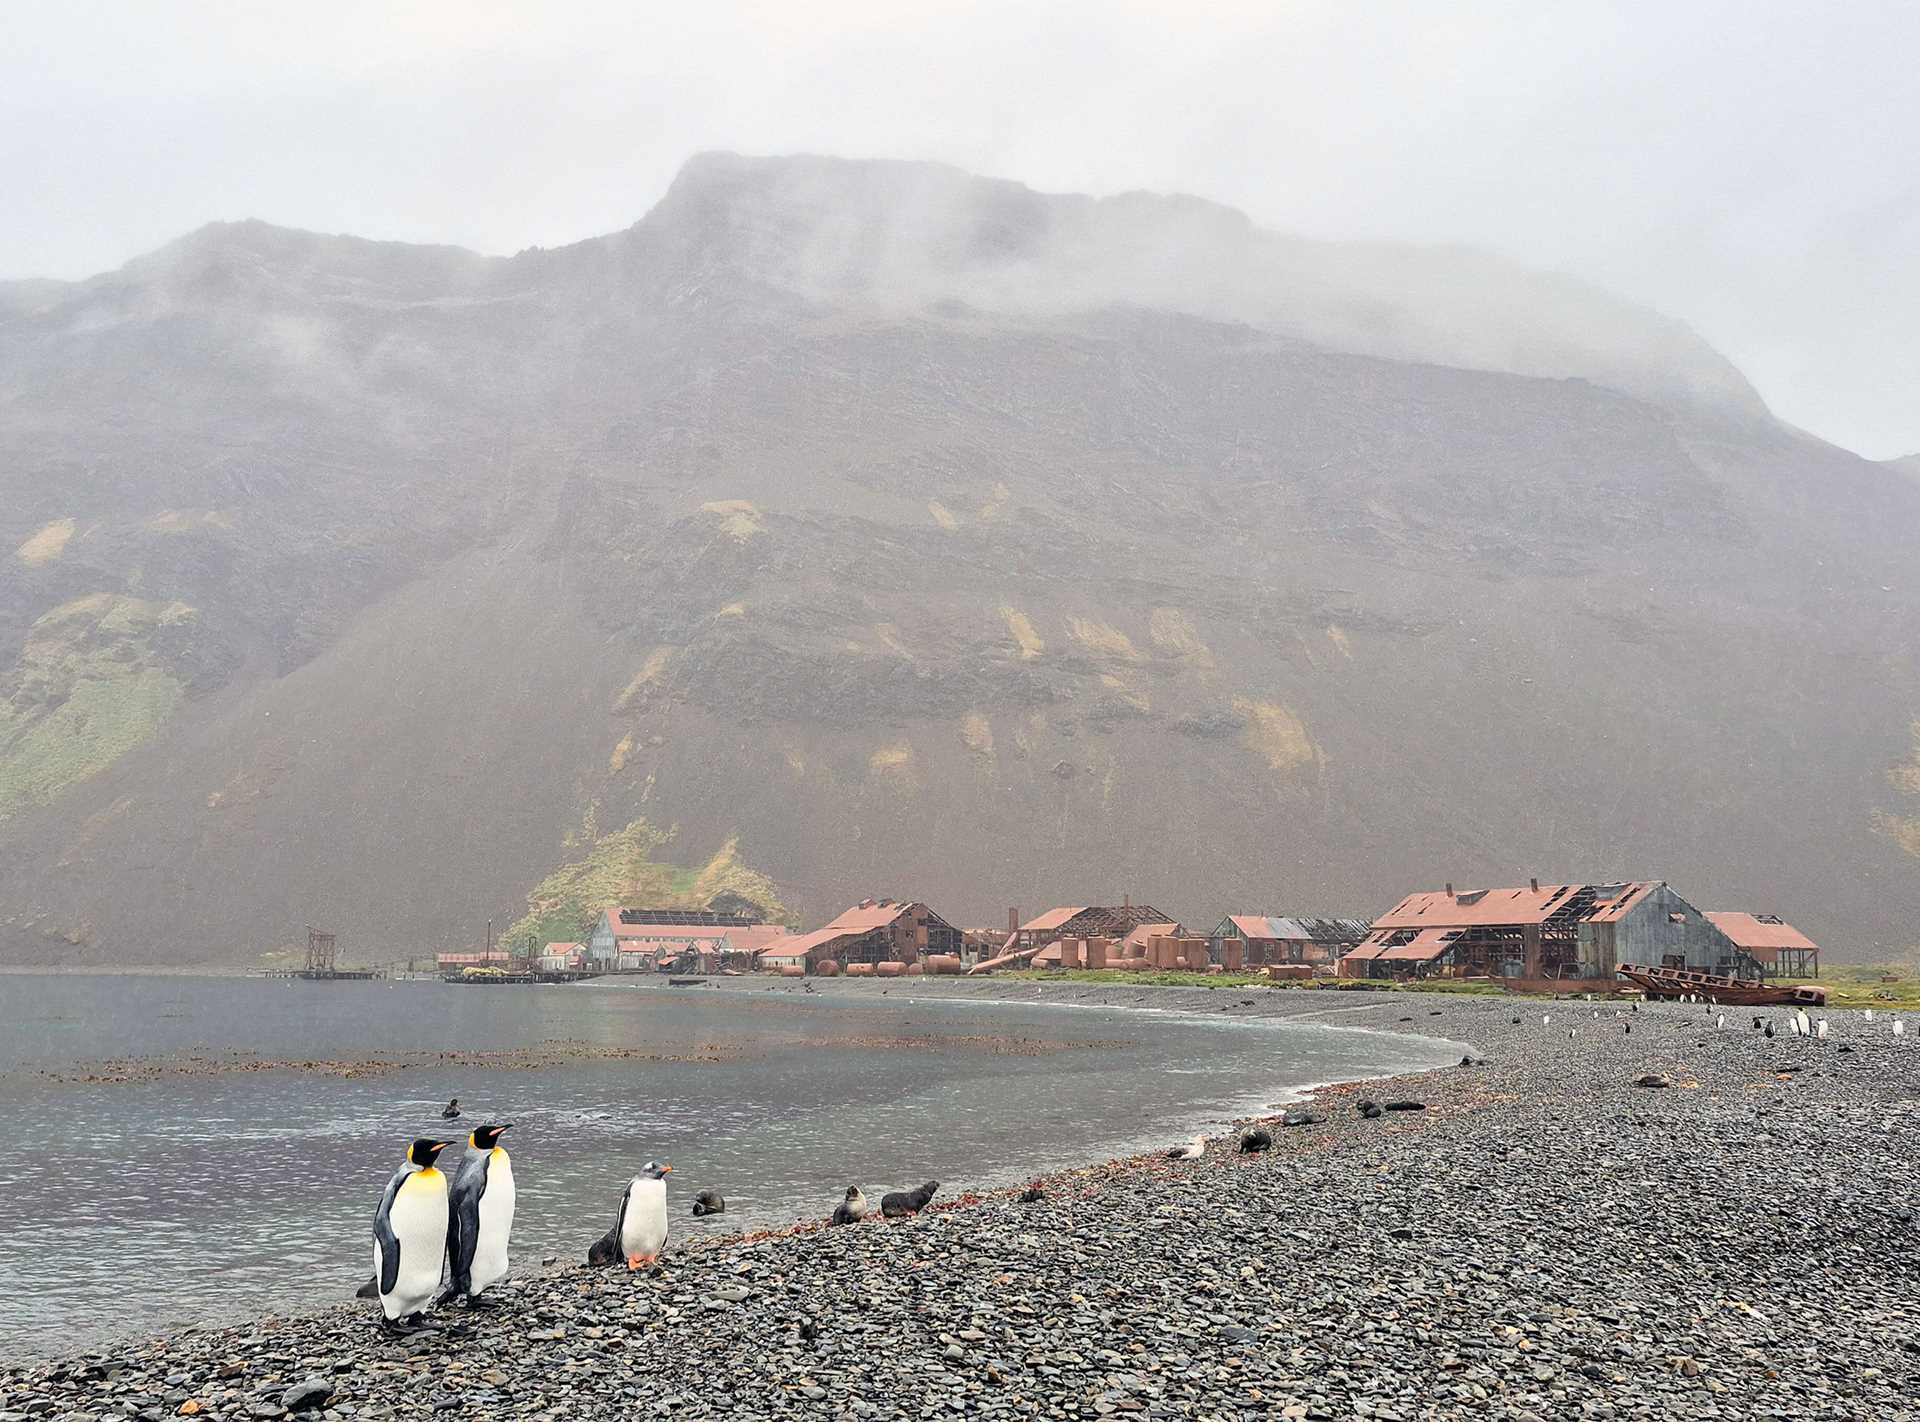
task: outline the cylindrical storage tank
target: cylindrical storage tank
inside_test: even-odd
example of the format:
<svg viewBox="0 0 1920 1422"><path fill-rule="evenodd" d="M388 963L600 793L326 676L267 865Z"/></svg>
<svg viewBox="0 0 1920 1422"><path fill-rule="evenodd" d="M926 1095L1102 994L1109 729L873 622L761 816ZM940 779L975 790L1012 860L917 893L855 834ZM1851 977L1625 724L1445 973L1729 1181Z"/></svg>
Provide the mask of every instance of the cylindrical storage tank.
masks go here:
<svg viewBox="0 0 1920 1422"><path fill-rule="evenodd" d="M917 961L905 965L905 976L914 976L923 975L925 971L924 967L921 962Z"/></svg>
<svg viewBox="0 0 1920 1422"><path fill-rule="evenodd" d="M877 976L889 978L905 976L906 965L895 961L887 961L872 965Z"/></svg>
<svg viewBox="0 0 1920 1422"><path fill-rule="evenodd" d="M787 978L803 978L806 974L805 966L798 964L790 964L781 967L779 971L781 976Z"/></svg>
<svg viewBox="0 0 1920 1422"><path fill-rule="evenodd" d="M1083 944L1079 939L1061 939L1058 944L1060 951L1060 967L1065 968L1079 968L1082 963Z"/></svg>
<svg viewBox="0 0 1920 1422"><path fill-rule="evenodd" d="M874 975L874 965L866 962L855 962L847 965L846 974L851 977L869 977Z"/></svg>
<svg viewBox="0 0 1920 1422"><path fill-rule="evenodd" d="M1145 972L1149 967L1151 962L1146 956L1128 957L1121 961L1120 965L1124 970Z"/></svg>
<svg viewBox="0 0 1920 1422"><path fill-rule="evenodd" d="M955 955L934 954L928 956L925 962L927 973L936 975L957 974L962 971L961 959Z"/></svg>
<svg viewBox="0 0 1920 1422"><path fill-rule="evenodd" d="M841 971L841 966L837 960L827 959L820 962L816 968L816 975L823 977L837 976Z"/></svg>
<svg viewBox="0 0 1920 1422"><path fill-rule="evenodd" d="M1105 969L1108 965L1108 952L1110 940L1102 937L1086 939L1086 966L1093 969Z"/></svg>

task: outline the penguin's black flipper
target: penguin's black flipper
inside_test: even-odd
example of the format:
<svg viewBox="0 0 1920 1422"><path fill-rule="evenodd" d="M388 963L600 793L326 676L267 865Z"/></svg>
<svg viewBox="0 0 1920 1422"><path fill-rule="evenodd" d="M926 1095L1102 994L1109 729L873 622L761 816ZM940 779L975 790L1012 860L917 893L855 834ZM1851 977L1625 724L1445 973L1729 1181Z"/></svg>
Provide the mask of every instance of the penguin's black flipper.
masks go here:
<svg viewBox="0 0 1920 1422"><path fill-rule="evenodd" d="M465 1163L457 1174L450 1194L446 1251L447 1268L450 1276L448 1294L455 1297L466 1295L470 1289L472 1263L477 1249L479 1226L479 1203L485 1188L490 1155L483 1154Z"/></svg>
<svg viewBox="0 0 1920 1422"><path fill-rule="evenodd" d="M374 1299L379 1297L379 1279L371 1276L356 1292L355 1297L361 1299Z"/></svg>
<svg viewBox="0 0 1920 1422"><path fill-rule="evenodd" d="M380 1267L377 1283L376 1296L391 1293L397 1284L400 1255L400 1244L390 1225L390 1213L393 1202L407 1173L403 1171L396 1174L390 1181L374 1219L373 1235L380 1252Z"/></svg>

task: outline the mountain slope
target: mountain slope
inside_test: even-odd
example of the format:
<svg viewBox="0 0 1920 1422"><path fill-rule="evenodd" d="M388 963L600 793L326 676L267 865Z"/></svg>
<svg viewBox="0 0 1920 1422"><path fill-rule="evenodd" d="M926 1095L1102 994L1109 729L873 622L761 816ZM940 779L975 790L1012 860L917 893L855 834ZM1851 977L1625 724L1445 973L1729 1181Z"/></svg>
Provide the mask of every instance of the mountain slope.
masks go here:
<svg viewBox="0 0 1920 1422"><path fill-rule="evenodd" d="M1779 910L1843 954L1906 946L1920 898L1920 809L1902 772L1920 702L1912 553L1920 486L1774 423L1724 361L1668 322L1469 254L1356 251L1283 239L1194 200L1053 198L931 166L704 157L626 233L504 260L237 224L207 229L110 275L0 306L0 670L0 803L0 958L98 961L244 959L320 921L370 957L469 944L599 836L644 819L689 867L734 851L809 921L870 892L909 893L964 921L999 922L1006 907L1134 892L1200 923L1229 907L1368 912L1414 886L1541 876L1666 875L1703 904Z"/></svg>

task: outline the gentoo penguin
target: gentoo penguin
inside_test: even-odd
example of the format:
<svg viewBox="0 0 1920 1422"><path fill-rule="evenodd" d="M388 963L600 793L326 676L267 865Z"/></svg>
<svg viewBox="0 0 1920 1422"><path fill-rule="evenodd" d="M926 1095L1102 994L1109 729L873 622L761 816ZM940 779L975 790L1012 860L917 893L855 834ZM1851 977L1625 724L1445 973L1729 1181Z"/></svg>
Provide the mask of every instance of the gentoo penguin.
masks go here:
<svg viewBox="0 0 1920 1422"><path fill-rule="evenodd" d="M418 1325L418 1316L438 1290L448 1230L449 1204L447 1180L434 1164L449 1142L419 1137L413 1141L399 1170L391 1177L373 1219L373 1289L382 1307L382 1327L393 1332L412 1332Z"/></svg>
<svg viewBox="0 0 1920 1422"><path fill-rule="evenodd" d="M508 1244L514 1218L516 1193L510 1154L497 1142L511 1123L483 1125L470 1134L468 1146L451 1189L446 1248L451 1281L439 1301L463 1298L469 1307L480 1307L484 1290L505 1277L509 1271Z"/></svg>
<svg viewBox="0 0 1920 1422"><path fill-rule="evenodd" d="M691 1213L696 1218L725 1212L726 1207L724 1199L719 1192L712 1190L704 1190L699 1193L694 1200Z"/></svg>
<svg viewBox="0 0 1920 1422"><path fill-rule="evenodd" d="M885 1218L898 1218L916 1214L928 1204L938 1188L938 1181L929 1181L912 1190L903 1192L891 1192L884 1195L881 1202L881 1212Z"/></svg>
<svg viewBox="0 0 1920 1422"><path fill-rule="evenodd" d="M1171 1148L1165 1153L1169 1159L1185 1160L1195 1159L1203 1156L1205 1149L1205 1134L1198 1134L1185 1144Z"/></svg>
<svg viewBox="0 0 1920 1422"><path fill-rule="evenodd" d="M452 1098L441 1113L441 1118L445 1120L457 1119L461 1114L461 1112L457 1098Z"/></svg>
<svg viewBox="0 0 1920 1422"><path fill-rule="evenodd" d="M667 1192L665 1177L673 1170L670 1165L648 1161L629 1182L619 1204L614 1225L589 1251L589 1263L609 1264L624 1258L630 1271L655 1263L668 1238Z"/></svg>
<svg viewBox="0 0 1920 1422"><path fill-rule="evenodd" d="M1764 1027L1763 1035L1767 1039L1772 1039L1776 1036L1774 1026L1769 1020Z"/></svg>
<svg viewBox="0 0 1920 1422"><path fill-rule="evenodd" d="M839 1226L857 1223L864 1219L870 1209L867 1199L857 1185L849 1185L841 1202L837 1204L830 1219L830 1225Z"/></svg>

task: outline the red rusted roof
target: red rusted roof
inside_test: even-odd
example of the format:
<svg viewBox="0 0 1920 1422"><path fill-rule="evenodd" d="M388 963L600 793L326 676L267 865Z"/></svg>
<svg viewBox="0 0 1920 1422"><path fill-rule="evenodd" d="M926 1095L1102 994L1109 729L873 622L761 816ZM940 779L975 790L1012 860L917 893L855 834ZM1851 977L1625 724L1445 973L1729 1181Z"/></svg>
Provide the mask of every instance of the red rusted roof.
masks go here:
<svg viewBox="0 0 1920 1422"><path fill-rule="evenodd" d="M842 930L829 927L804 934L781 936L769 945L758 950L757 956L762 959L804 958L809 951L823 944L845 936Z"/></svg>
<svg viewBox="0 0 1920 1422"><path fill-rule="evenodd" d="M1576 884L1466 891L1451 895L1444 891L1411 894L1386 914L1374 919L1374 930L1520 925L1544 922L1584 888L1593 888L1600 899L1579 918L1594 922L1616 922L1658 884L1652 881L1588 886Z"/></svg>
<svg viewBox="0 0 1920 1422"><path fill-rule="evenodd" d="M1144 949L1150 939L1154 937L1181 937L1181 927L1178 923L1161 922L1139 925L1129 932L1122 941L1122 947ZM1126 956L1139 956L1131 953Z"/></svg>
<svg viewBox="0 0 1920 1422"><path fill-rule="evenodd" d="M825 928L848 934L865 933L892 923L915 905L911 902L879 901L850 908L829 923Z"/></svg>
<svg viewBox="0 0 1920 1422"><path fill-rule="evenodd" d="M1708 911L1705 916L1740 948L1751 953L1770 956L1782 949L1818 951L1816 945L1802 933L1772 915L1757 916L1746 912L1730 911Z"/></svg>
<svg viewBox="0 0 1920 1422"><path fill-rule="evenodd" d="M1459 930L1435 927L1420 930L1409 943L1385 949L1365 956L1376 956L1382 961L1431 961L1443 956L1459 934Z"/></svg>
<svg viewBox="0 0 1920 1422"><path fill-rule="evenodd" d="M1351 949L1342 956L1342 961L1349 959L1358 961L1375 959L1381 956L1385 946L1381 943L1370 939Z"/></svg>
<svg viewBox="0 0 1920 1422"><path fill-rule="evenodd" d="M1071 907L1056 907L1021 925L1021 931L1046 931L1063 926L1079 914L1086 912L1086 906L1073 906Z"/></svg>

